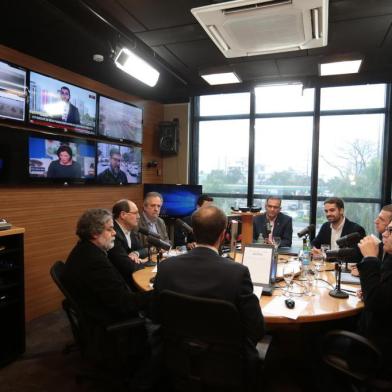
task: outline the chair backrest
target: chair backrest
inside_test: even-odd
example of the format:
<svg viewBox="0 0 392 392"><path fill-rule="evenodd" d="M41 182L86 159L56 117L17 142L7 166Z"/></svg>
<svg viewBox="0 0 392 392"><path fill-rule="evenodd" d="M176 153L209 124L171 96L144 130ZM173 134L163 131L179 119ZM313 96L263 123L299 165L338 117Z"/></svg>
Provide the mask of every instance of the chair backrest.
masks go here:
<svg viewBox="0 0 392 392"><path fill-rule="evenodd" d="M240 390L244 382L244 367L245 363L243 333L239 313L235 306L227 301L190 296L165 290L160 294L161 316L165 353L165 365L180 390L192 390L207 387L216 387L225 390Z"/></svg>
<svg viewBox="0 0 392 392"><path fill-rule="evenodd" d="M392 390L392 382L391 377L385 378L385 372L383 366L383 356L379 349L368 339L358 334L349 331L341 330L329 331L324 337L323 344L323 359L325 363L350 377L353 381L358 381L361 387L367 387L371 390Z"/></svg>

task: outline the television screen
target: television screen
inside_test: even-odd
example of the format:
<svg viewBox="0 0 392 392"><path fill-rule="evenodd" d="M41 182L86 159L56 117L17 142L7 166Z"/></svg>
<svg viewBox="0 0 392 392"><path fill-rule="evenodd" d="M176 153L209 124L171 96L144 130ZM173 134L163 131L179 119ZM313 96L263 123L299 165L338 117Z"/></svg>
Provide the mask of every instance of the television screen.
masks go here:
<svg viewBox="0 0 392 392"><path fill-rule="evenodd" d="M128 146L123 146L105 143L97 143L97 182L102 184L115 185L138 184L142 182L142 151L140 147Z"/></svg>
<svg viewBox="0 0 392 392"><path fill-rule="evenodd" d="M0 61L0 118L4 118L16 120L24 121L25 117L26 86L26 71L22 69Z"/></svg>
<svg viewBox="0 0 392 392"><path fill-rule="evenodd" d="M30 105L29 119L32 124L51 126L81 133L88 134L95 134L96 110L96 93L63 82L31 71L30 76Z"/></svg>
<svg viewBox="0 0 392 392"><path fill-rule="evenodd" d="M120 102L101 96L100 95L99 104L99 122L98 131L100 135L116 139L132 141L141 144L142 142L142 117L143 113L141 109L132 105Z"/></svg>
<svg viewBox="0 0 392 392"><path fill-rule="evenodd" d="M163 203L160 216L164 218L181 218L192 214L196 208L198 198L202 193L202 185L190 185L168 184L144 184L144 196L149 192L159 192L163 198Z"/></svg>
<svg viewBox="0 0 392 392"><path fill-rule="evenodd" d="M87 179L91 179L95 177L95 144L93 143L77 139L61 140L49 138L33 137L29 137L29 176L32 178L45 178L67 180L72 179L76 180Z"/></svg>

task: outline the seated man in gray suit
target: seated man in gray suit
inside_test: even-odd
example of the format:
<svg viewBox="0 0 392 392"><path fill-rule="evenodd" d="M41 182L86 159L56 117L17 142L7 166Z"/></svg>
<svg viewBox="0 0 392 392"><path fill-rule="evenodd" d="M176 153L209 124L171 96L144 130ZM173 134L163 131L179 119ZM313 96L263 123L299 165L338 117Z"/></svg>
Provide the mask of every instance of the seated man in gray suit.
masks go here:
<svg viewBox="0 0 392 392"><path fill-rule="evenodd" d="M165 223L159 216L163 201L162 195L157 192L150 192L145 195L143 206L143 211L140 217L139 226L144 229L148 230L159 235L162 240L166 242L170 242L169 239ZM140 234L140 238L143 246L146 247L147 245L147 236Z"/></svg>
<svg viewBox="0 0 392 392"><path fill-rule="evenodd" d="M266 214L259 215L254 218L253 225L253 239L257 241L261 233L266 243L272 243L272 237L281 237L281 242L279 247L290 247L292 243L292 235L293 231L292 226L292 219L291 217L280 212L281 210L281 198L274 196L270 196L266 199L265 206Z"/></svg>
<svg viewBox="0 0 392 392"><path fill-rule="evenodd" d="M159 309L160 291L169 290L180 293L200 297L225 300L235 305L238 310L242 320L245 351L250 357L256 352L256 344L264 336L264 321L258 298L253 293L253 287L248 268L239 263L232 262L218 255L218 251L225 236L227 224L227 218L223 211L215 206L211 205L196 210L192 216L192 223L197 246L186 254L170 258L160 263L155 282L152 307L154 320L159 323L160 319Z"/></svg>
<svg viewBox="0 0 392 392"><path fill-rule="evenodd" d="M143 268L141 259L146 258L147 256L147 250L141 246L138 236L135 232L140 218L138 209L135 203L127 199L123 199L116 202L113 207L112 210L114 222L114 229L116 233L114 243L114 247L108 251L108 255L109 259L119 272L130 287L133 287L132 273L139 269Z"/></svg>

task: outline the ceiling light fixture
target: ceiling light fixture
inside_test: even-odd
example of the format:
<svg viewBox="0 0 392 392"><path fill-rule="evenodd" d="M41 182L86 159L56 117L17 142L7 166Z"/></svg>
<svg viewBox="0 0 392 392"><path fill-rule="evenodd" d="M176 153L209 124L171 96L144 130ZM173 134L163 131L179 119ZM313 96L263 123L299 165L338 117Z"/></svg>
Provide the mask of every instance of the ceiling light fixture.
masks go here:
<svg viewBox="0 0 392 392"><path fill-rule="evenodd" d="M323 76L334 75L347 74L358 73L360 67L362 63L362 59L357 60L353 60L341 61L325 63L320 64L320 75Z"/></svg>
<svg viewBox="0 0 392 392"><path fill-rule="evenodd" d="M211 85L218 85L225 84L240 83L241 81L237 75L233 72L225 72L227 73L223 73L205 74L200 76Z"/></svg>
<svg viewBox="0 0 392 392"><path fill-rule="evenodd" d="M118 53L114 60L116 66L133 77L137 79L151 87L153 87L157 84L159 77L160 73L154 68L144 60L126 48L122 48Z"/></svg>

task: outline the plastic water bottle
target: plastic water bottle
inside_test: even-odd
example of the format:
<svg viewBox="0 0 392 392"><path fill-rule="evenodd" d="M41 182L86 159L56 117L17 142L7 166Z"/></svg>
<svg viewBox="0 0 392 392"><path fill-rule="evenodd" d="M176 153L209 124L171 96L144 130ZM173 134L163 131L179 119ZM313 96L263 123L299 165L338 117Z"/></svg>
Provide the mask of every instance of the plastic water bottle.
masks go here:
<svg viewBox="0 0 392 392"><path fill-rule="evenodd" d="M310 246L308 238L304 238L303 241L303 248L301 252L301 258L300 256L301 264L301 273L300 280L306 280L307 278L307 270L309 269L310 261Z"/></svg>

